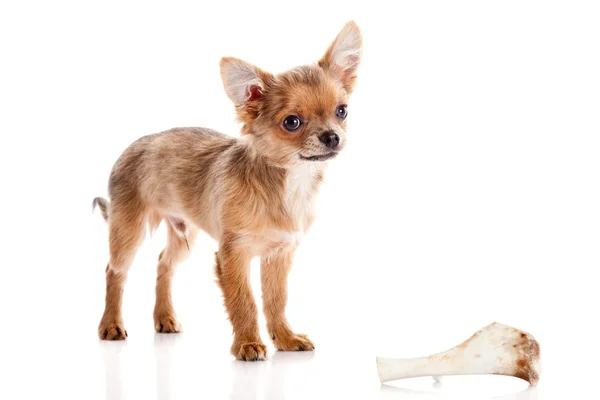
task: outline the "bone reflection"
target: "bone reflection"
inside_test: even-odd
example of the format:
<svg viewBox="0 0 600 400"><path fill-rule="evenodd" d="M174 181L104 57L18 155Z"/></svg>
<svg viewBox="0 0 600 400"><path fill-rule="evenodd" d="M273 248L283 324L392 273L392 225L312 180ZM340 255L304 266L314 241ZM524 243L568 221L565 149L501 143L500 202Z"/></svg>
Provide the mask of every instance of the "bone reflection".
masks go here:
<svg viewBox="0 0 600 400"><path fill-rule="evenodd" d="M399 395L403 395L402 398L413 399L413 400L426 399L445 398L443 393L432 391L419 391L396 387L384 384L381 384L380 393L382 394L381 398L400 398ZM491 397L490 400L537 400L538 396L537 395L538 391L537 387L530 387L520 392L505 395L496 397Z"/></svg>

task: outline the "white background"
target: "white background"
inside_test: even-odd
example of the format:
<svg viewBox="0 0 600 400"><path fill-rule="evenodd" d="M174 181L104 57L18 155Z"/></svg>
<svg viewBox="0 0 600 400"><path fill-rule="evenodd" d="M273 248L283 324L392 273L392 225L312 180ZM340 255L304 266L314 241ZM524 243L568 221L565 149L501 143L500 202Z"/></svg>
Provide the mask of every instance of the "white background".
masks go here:
<svg viewBox="0 0 600 400"><path fill-rule="evenodd" d="M169 2L3 2L0 8L0 149L1 177L0 398L121 399L209 399L416 398L436 397L526 399L597 398L598 349L598 279L600 228L600 14L597 2L562 1L477 1L365 2L298 1L293 3ZM174 284L175 306L185 332L179 336L155 335L152 318L156 261L165 239L162 228L141 247L126 285L124 315L129 337L126 343L99 343L95 332L103 310L108 235L102 217L91 213L91 199L105 195L110 168L123 149L140 136L178 126L205 126L237 136L232 106L223 91L217 64L221 56L234 55L275 73L319 58L346 21L356 19L364 34L364 55L357 88L349 108L350 147L330 165L319 199L317 221L298 252L290 281L289 319L296 330L310 335L317 347L315 353L277 354L270 344L271 361L249 364L234 361L229 354L231 331L213 275L213 253L218 245L203 235L188 262L181 265ZM494 320L531 332L541 342L543 371L538 389L525 391L527 384L514 378L494 377L447 378L440 389L424 378L379 385L374 356L412 357L426 355L450 348ZM259 302L257 267L252 279Z"/></svg>

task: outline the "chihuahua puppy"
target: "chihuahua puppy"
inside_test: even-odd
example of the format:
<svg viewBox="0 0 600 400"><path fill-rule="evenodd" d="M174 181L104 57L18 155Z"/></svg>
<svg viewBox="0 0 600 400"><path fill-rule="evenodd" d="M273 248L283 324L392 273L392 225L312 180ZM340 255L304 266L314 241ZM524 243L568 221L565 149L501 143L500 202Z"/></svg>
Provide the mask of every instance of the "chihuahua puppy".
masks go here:
<svg viewBox="0 0 600 400"><path fill-rule="evenodd" d="M99 198L93 200L108 223L110 258L106 271L106 299L105 310L98 328L99 339L121 340L126 338L121 309L124 286L129 268L148 227L153 231L164 220L168 231L167 245L159 256L154 319L156 332L173 333L182 331L171 300L171 282L177 264L185 260L199 230L205 231L219 243L215 270L233 330L232 354L238 359L250 361L265 360L267 351L259 335L258 314L249 281L249 269L251 258L261 257L261 281L268 332L277 350L304 351L315 349L308 336L294 333L286 318L287 278L297 244L313 222L313 199L322 180L325 165L345 147L347 104L355 85L356 73L361 59L362 39L358 26L352 21L345 25L318 63L297 67L276 76L237 58L225 57L219 63L225 91L234 104L238 119L243 125L238 139L205 128L178 128L140 138L125 150L115 164L109 178L109 201Z"/></svg>

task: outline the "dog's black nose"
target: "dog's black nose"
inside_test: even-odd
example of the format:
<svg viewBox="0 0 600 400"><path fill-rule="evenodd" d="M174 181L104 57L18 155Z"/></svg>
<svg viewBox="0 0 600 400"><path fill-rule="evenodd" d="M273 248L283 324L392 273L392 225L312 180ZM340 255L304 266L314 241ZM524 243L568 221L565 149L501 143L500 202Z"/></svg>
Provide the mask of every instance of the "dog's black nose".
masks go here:
<svg viewBox="0 0 600 400"><path fill-rule="evenodd" d="M339 135L332 131L328 131L323 133L319 136L319 140L329 148L331 149L335 149L339 144L340 140Z"/></svg>

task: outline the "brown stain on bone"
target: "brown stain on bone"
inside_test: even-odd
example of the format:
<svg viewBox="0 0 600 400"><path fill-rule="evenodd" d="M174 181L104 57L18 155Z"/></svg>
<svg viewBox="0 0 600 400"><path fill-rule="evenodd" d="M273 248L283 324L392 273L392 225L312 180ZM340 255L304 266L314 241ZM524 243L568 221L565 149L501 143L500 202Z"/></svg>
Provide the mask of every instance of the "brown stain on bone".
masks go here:
<svg viewBox="0 0 600 400"><path fill-rule="evenodd" d="M517 350L519 357L515 363L515 367L513 372L515 377L522 379L533 385L535 385L539 379L539 374L535 369L534 364L539 360L540 352L540 348L539 344L532 336L522 332L519 336L521 340L516 344L512 346L518 349Z"/></svg>

